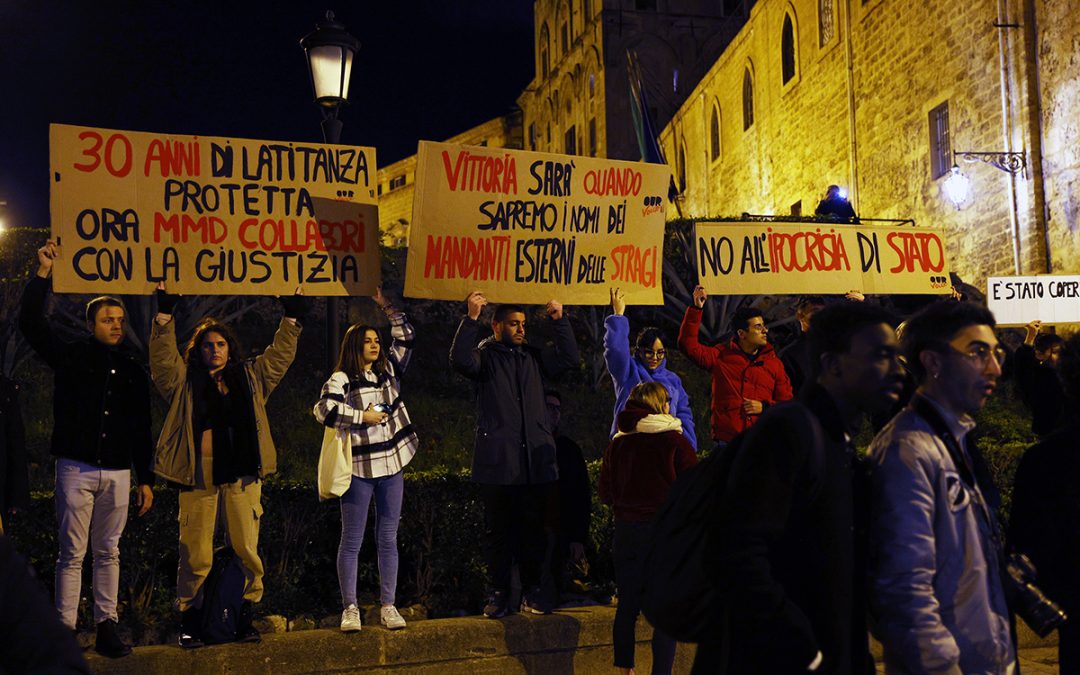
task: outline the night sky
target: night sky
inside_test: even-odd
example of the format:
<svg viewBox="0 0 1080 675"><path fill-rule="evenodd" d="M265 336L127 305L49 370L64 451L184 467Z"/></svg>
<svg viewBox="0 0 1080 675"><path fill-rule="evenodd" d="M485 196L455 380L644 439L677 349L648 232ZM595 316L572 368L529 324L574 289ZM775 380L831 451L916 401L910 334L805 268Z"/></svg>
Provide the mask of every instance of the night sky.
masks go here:
<svg viewBox="0 0 1080 675"><path fill-rule="evenodd" d="M319 121L300 40L330 8L362 45L353 66L350 103L339 116L344 123L341 143L375 146L380 167L414 153L418 139L441 140L508 111L534 74L532 0L388 0L330 4L305 0L273 3L232 0L177 2L58 1L4 0L0 4L0 201L0 219L8 226L48 227L48 125L52 122L130 130L291 141L322 141Z"/></svg>

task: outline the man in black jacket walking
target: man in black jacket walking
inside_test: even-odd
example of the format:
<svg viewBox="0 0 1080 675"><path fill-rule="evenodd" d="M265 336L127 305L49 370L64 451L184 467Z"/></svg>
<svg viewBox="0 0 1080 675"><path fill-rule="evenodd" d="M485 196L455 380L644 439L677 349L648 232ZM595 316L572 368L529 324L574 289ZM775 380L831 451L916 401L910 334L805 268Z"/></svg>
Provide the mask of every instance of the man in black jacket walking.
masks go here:
<svg viewBox="0 0 1080 675"><path fill-rule="evenodd" d="M865 614L865 522L868 480L852 440L861 427L864 413L894 405L903 386L898 344L887 315L880 308L860 303L836 303L814 314L808 334L813 375L796 401L771 408L747 433L736 451L727 487L710 537L709 568L716 570L718 588L730 611L726 635L699 645L694 672L765 673L815 672L858 675L872 671ZM726 639L730 658L724 665L721 648Z"/></svg>
<svg viewBox="0 0 1080 675"><path fill-rule="evenodd" d="M143 515L153 504L153 484L149 378L137 355L123 344L125 311L121 301L105 295L87 304L86 320L91 336L82 341L67 343L56 337L45 318L44 309L57 248L51 240L38 250L39 269L24 291L20 312L20 328L33 349L54 370L54 423L51 448L56 459L56 509L59 527L59 553L55 574L55 602L63 624L75 630L81 589L82 565L89 543L93 553L94 618L97 625L96 651L106 656L121 657L132 650L116 634L119 579L119 541L127 520L133 463L137 474L139 515Z"/></svg>
<svg viewBox="0 0 1080 675"><path fill-rule="evenodd" d="M544 513L547 491L558 478L555 441L545 407L544 377L552 377L579 364L578 350L569 320L563 317L563 306L553 299L545 309L555 331L555 348L541 350L525 342L525 309L517 305L498 305L491 322L492 334L477 344L481 331L480 314L487 301L481 292L472 292L467 299L467 316L462 319L450 350L451 367L477 384L477 427L471 478L479 484L485 512L485 552L494 592L483 613L493 619L508 614L512 563L518 561L523 591L522 610L549 614L550 606L538 591L545 548Z"/></svg>

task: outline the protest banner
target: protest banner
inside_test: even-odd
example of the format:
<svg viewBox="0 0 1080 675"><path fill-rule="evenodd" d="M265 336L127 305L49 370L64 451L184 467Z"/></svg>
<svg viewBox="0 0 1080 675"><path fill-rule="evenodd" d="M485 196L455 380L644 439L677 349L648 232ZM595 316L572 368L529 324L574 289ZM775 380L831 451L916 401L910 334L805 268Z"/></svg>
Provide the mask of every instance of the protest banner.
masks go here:
<svg viewBox="0 0 1080 675"><path fill-rule="evenodd" d="M802 223L733 221L729 222L696 222L695 258L700 283L712 294L843 294L853 290L868 294L949 294L951 285L943 231L938 228L855 225L811 222Z"/></svg>
<svg viewBox="0 0 1080 675"><path fill-rule="evenodd" d="M60 246L52 280L56 292L131 294L149 294L163 280L171 293L211 295L291 295L299 285L308 296L370 295L380 281L375 154L373 148L134 132L54 124L50 125L51 207L52 236Z"/></svg>
<svg viewBox="0 0 1080 675"><path fill-rule="evenodd" d="M1080 323L1080 275L1037 276L989 277L987 284L987 305L994 315L998 325L1022 326L1034 320L1040 320L1045 324Z"/></svg>
<svg viewBox="0 0 1080 675"><path fill-rule="evenodd" d="M667 166L444 143L420 142L418 154L413 219L406 270L405 294L410 297L461 301L473 290L482 290L489 301L541 304L554 298L566 304L609 304L609 287L623 288L628 304L662 304L662 261L666 198L670 175Z"/></svg>

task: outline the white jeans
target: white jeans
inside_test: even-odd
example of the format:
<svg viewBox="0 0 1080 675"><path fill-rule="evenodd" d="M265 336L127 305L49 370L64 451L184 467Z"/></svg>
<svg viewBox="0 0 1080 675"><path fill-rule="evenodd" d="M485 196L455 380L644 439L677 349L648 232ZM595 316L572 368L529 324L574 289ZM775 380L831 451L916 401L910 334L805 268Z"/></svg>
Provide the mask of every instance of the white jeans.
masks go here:
<svg viewBox="0 0 1080 675"><path fill-rule="evenodd" d="M55 603L62 622L72 630L76 627L81 588L83 562L89 539L92 543L93 563L94 617L96 624L108 619L117 620L117 603L119 583L119 541L127 520L131 485L130 470L114 470L104 469L70 459L60 458L56 465L56 509L59 528L59 552L55 572Z"/></svg>

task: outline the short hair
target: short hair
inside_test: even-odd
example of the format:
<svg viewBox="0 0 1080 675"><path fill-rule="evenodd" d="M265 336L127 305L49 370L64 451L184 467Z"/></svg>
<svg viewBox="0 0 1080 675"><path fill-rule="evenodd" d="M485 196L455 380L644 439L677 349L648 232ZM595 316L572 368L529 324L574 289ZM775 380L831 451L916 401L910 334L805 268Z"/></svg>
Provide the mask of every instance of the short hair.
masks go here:
<svg viewBox="0 0 1080 675"><path fill-rule="evenodd" d="M669 402L670 398L669 392L663 384L653 381L640 383L634 386L631 391L628 398L628 402L634 402L650 410L655 413L663 413L663 404Z"/></svg>
<svg viewBox="0 0 1080 675"><path fill-rule="evenodd" d="M737 309L733 314L730 324L733 332L740 330L748 330L749 326L749 322L752 318L759 317L763 317L763 312L759 308L748 306L744 306Z"/></svg>
<svg viewBox="0 0 1080 675"><path fill-rule="evenodd" d="M1063 343L1063 347L1057 369L1057 373L1066 395L1075 402L1080 402L1080 333L1076 333Z"/></svg>
<svg viewBox="0 0 1080 675"><path fill-rule="evenodd" d="M516 313L520 313L525 314L525 310L524 306L517 304L501 304L496 307L493 316L492 321L497 322L503 322L509 314Z"/></svg>
<svg viewBox="0 0 1080 675"><path fill-rule="evenodd" d="M649 326L641 329L636 335L634 343L636 355L640 357L643 351L652 349L655 342L659 339L663 344L664 340L663 334L660 328Z"/></svg>
<svg viewBox="0 0 1080 675"><path fill-rule="evenodd" d="M208 333L215 332L223 336L227 343L229 352L227 364L232 365L242 360L242 350L238 339L232 329L214 317L208 316L203 318L195 328L193 334L186 347L184 359L189 369L196 369L207 370L201 359L201 344Z"/></svg>
<svg viewBox="0 0 1080 675"><path fill-rule="evenodd" d="M95 323L98 312L105 307L118 307L126 312L126 309L121 300L112 296L103 295L92 299L88 302L85 312L85 319L88 327L92 327Z"/></svg>
<svg viewBox="0 0 1080 675"><path fill-rule="evenodd" d="M958 302L954 300L940 300L923 308L907 321L901 342L901 347L907 359L907 365L920 383L925 380L926 372L919 357L922 352L928 350L940 351L960 331L969 326L978 325L987 325L992 329L997 326L993 315L987 308L965 302Z"/></svg>
<svg viewBox="0 0 1080 675"><path fill-rule="evenodd" d="M832 304L815 313L811 320L807 338L811 357L812 369L816 373L820 365L820 357L826 353L840 354L850 351L853 335L866 327L885 324L892 328L895 323L894 317L886 310L877 305L860 302L842 302Z"/></svg>
<svg viewBox="0 0 1080 675"><path fill-rule="evenodd" d="M829 185L826 192L827 196L839 195L840 189L839 185Z"/></svg>
<svg viewBox="0 0 1080 675"><path fill-rule="evenodd" d="M1045 352L1051 349L1055 346L1064 344L1063 338L1056 334L1052 333L1042 333L1037 335L1034 342L1034 349L1038 352Z"/></svg>

